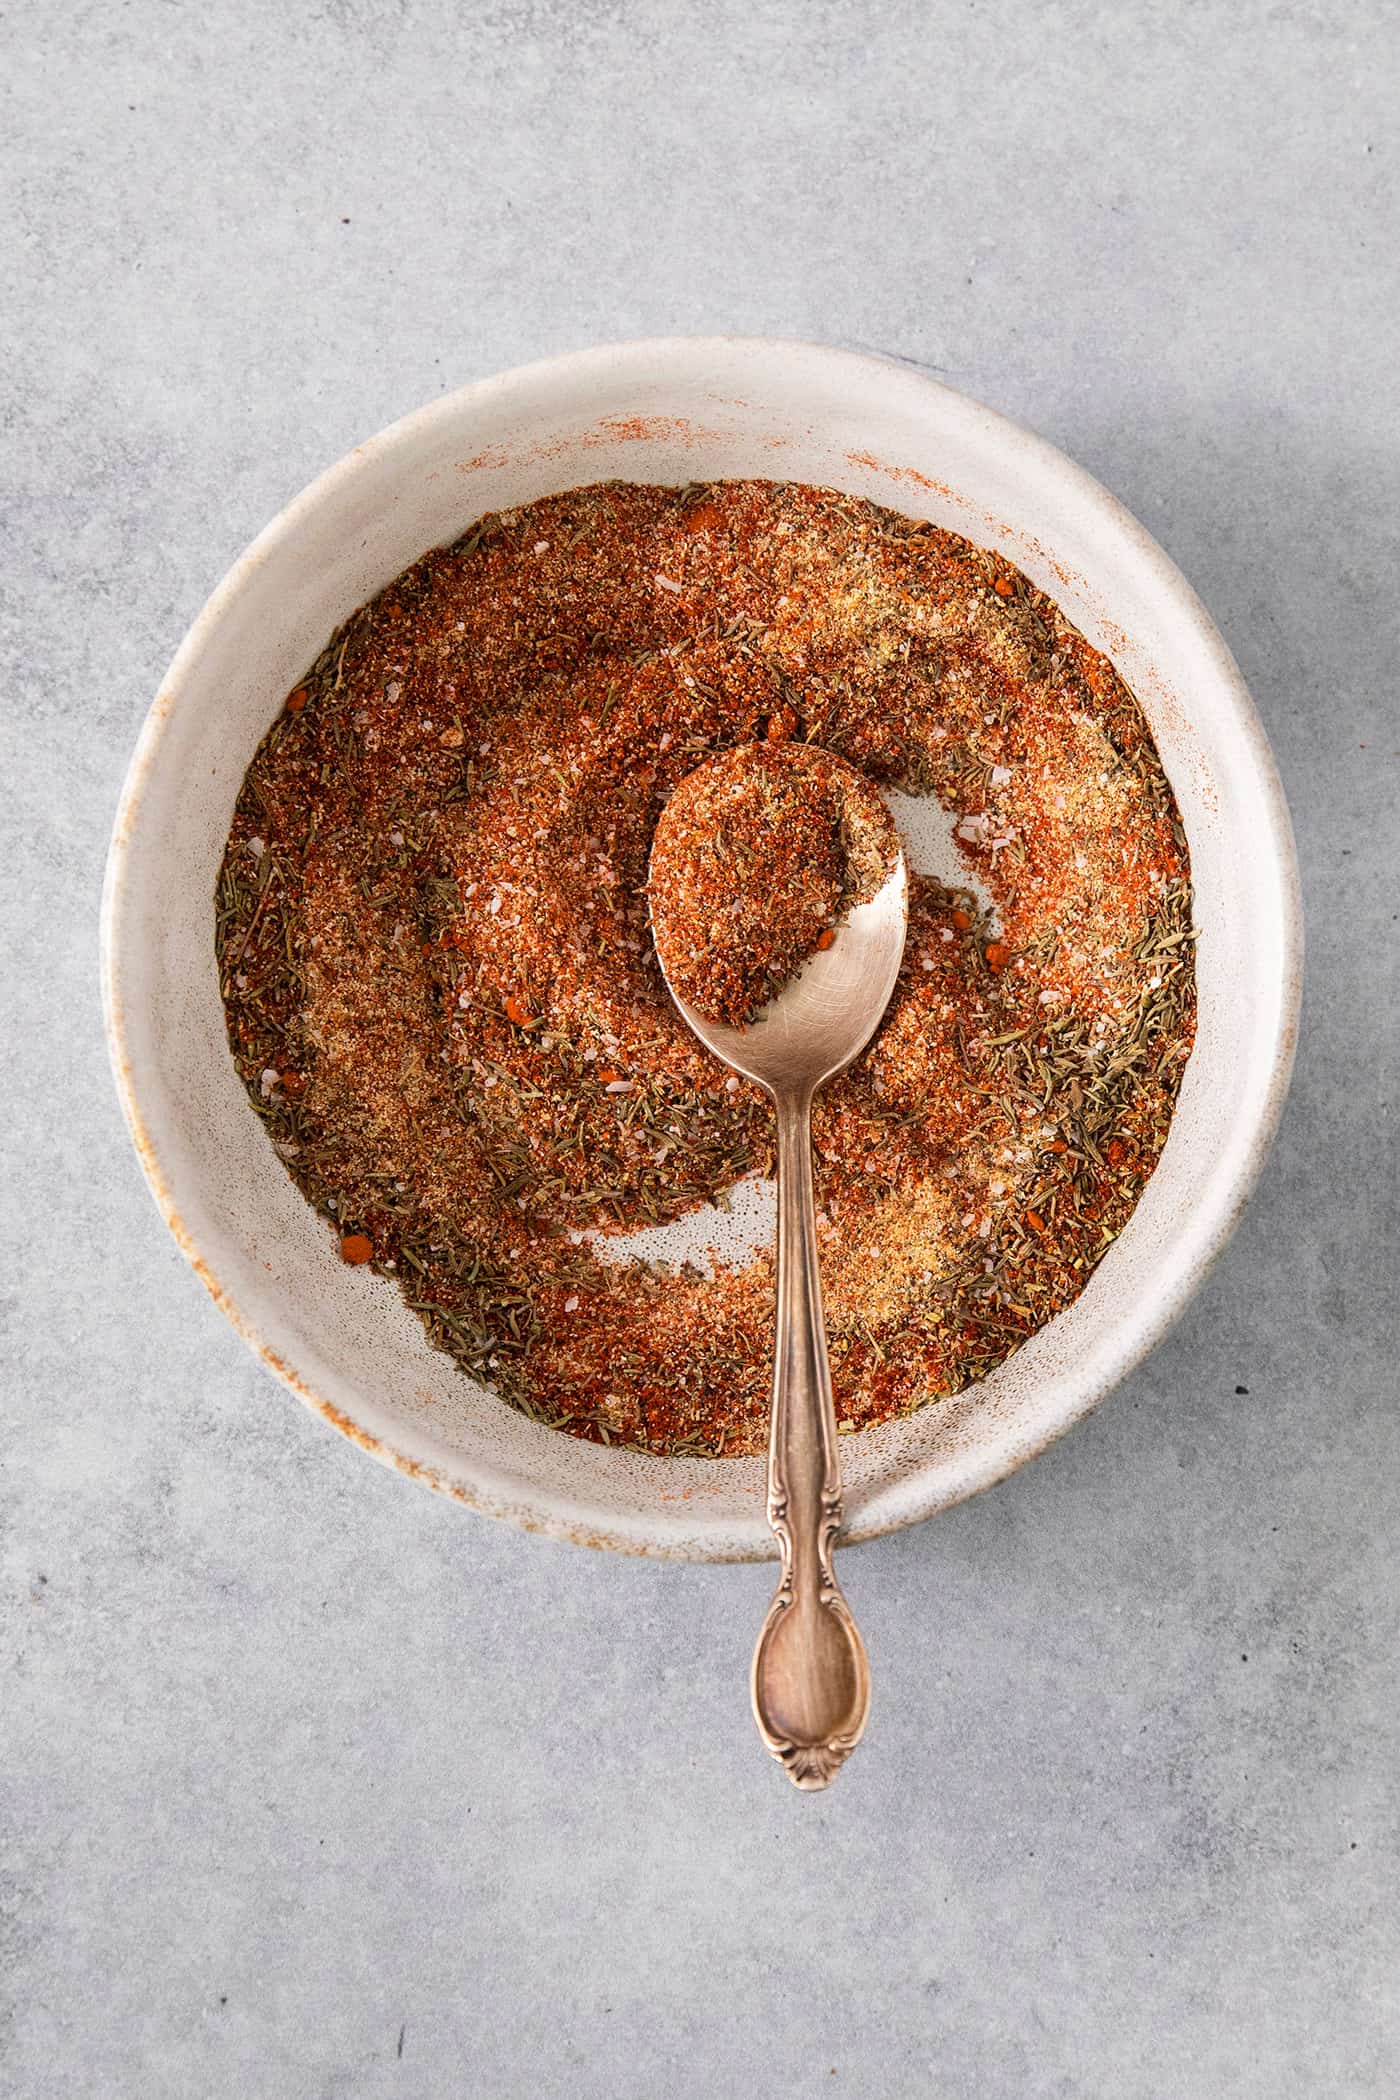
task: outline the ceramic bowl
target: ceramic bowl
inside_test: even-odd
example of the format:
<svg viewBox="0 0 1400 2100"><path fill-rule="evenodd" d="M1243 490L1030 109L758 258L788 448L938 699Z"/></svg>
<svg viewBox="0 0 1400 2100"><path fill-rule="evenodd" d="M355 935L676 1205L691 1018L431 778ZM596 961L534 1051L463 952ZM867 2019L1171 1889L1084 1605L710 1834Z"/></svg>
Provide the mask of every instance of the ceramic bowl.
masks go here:
<svg viewBox="0 0 1400 2100"><path fill-rule="evenodd" d="M103 909L103 980L111 1054L132 1137L165 1220L218 1304L267 1365L310 1407L374 1456L475 1509L578 1542L687 1560L771 1557L760 1461L665 1460L577 1441L514 1414L436 1353L390 1283L341 1263L331 1237L289 1180L245 1098L227 1048L214 955L211 899L240 778L282 698L337 624L429 547L456 537L481 513L611 477L663 484L754 475L827 485L937 521L1014 561L1114 661L1147 712L1185 821L1197 894L1199 1031L1166 1150L1127 1227L1076 1301L979 1386L910 1417L842 1439L848 1539L859 1540L920 1520L1010 1473L1082 1418L1164 1333L1228 1238L1260 1168L1287 1088L1299 994L1301 927L1289 816L1260 723L1225 644L1187 583L1141 527L1102 487L1050 446L951 389L891 362L787 342L677 339L594 349L476 382L391 426L322 475L249 547L198 615L155 699L132 761L112 841Z"/></svg>

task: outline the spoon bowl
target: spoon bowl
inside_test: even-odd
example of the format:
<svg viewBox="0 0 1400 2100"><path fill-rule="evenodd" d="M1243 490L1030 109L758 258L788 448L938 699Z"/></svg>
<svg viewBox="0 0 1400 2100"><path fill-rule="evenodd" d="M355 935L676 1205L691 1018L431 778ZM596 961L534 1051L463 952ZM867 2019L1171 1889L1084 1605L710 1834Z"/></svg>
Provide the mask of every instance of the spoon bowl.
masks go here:
<svg viewBox="0 0 1400 2100"><path fill-rule="evenodd" d="M894 868L874 896L854 908L836 931L831 947L816 953L749 1025L741 1028L710 1021L679 996L667 978L673 1001L690 1028L721 1061L774 1096L795 1090L813 1092L851 1064L872 1038L893 992L905 948L908 913L908 870L901 850ZM662 972L666 974L665 956L658 951Z"/></svg>

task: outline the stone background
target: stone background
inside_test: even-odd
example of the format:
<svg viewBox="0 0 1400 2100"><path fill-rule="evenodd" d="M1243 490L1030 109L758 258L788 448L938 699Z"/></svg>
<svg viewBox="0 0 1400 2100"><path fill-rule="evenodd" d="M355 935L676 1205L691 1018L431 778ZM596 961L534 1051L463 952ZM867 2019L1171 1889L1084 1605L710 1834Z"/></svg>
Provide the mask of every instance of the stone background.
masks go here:
<svg viewBox="0 0 1400 2100"><path fill-rule="evenodd" d="M3 24L4 790L4 1634L0 2091L47 2100L365 2100L381 2095L965 2096L973 2100L1268 2100L1400 2090L1396 1318L1397 593L1400 10L1363 4L639 0L19 2ZM830 1795L801 1799L757 1751L744 1680L769 1570L669 1568L591 1556L479 1522L367 1463L259 1372L166 1238L125 1141L105 1063L96 992L95 913L107 833L131 742L175 644L228 563L290 495L360 438L441 390L532 356L632 334L722 330L814 338L909 358L1040 430L1097 473L1161 538L1212 607L1256 692L1294 805L1309 908L1310 984L1299 1070L1278 1150L1235 1244L1173 1337L1086 1428L994 1494L848 1558L844 1573L877 1666L868 1744Z"/></svg>

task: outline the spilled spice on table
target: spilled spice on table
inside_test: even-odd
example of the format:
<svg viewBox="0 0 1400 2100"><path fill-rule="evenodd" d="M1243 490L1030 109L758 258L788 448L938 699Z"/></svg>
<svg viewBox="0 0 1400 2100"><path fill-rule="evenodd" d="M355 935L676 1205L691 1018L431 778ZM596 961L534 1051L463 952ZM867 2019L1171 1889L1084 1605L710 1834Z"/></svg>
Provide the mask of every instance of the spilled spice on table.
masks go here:
<svg viewBox="0 0 1400 2100"><path fill-rule="evenodd" d="M1126 1222L1164 1144L1196 1015L1188 858L1178 813L1141 710L1111 666L1016 569L951 533L830 491L751 481L680 491L620 483L583 488L480 521L454 545L428 553L345 624L288 696L243 782L217 889L216 941L234 1061L287 1169L334 1230L343 1254L396 1280L433 1340L513 1406L576 1435L661 1452L752 1453L764 1444L771 1351L772 1258L619 1261L627 1233L673 1222L772 1168L767 1104L705 1053L670 1006L648 935L646 869L659 808L705 757L753 742L826 746L881 786L935 797L954 817L966 884L912 879L906 962L884 1023L864 1057L819 1097L814 1118L824 1286L839 1418L848 1429L891 1418L980 1378L1072 1299Z"/></svg>
<svg viewBox="0 0 1400 2100"><path fill-rule="evenodd" d="M650 857L648 883L653 941L673 991L710 1022L747 1026L815 953L830 946L849 911L873 897L896 865L900 840L880 794L850 768L817 746L781 742L743 745L708 761L680 783L658 816Z"/></svg>

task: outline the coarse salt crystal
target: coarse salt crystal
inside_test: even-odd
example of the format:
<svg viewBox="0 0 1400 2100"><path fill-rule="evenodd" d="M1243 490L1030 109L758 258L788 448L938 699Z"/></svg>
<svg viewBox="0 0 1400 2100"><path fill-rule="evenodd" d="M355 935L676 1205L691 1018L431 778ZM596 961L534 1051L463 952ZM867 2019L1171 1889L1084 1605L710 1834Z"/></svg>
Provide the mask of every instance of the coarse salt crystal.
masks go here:
<svg viewBox="0 0 1400 2100"><path fill-rule="evenodd" d="M565 1312L571 1313L577 1310L580 1302L577 1295L571 1295L565 1300L564 1307Z"/></svg>
<svg viewBox="0 0 1400 2100"><path fill-rule="evenodd" d="M259 837L252 837L247 842L247 851L256 859L260 859L265 851L265 842Z"/></svg>
<svg viewBox="0 0 1400 2100"><path fill-rule="evenodd" d="M994 765L991 770L990 778L992 786L1004 786L1010 783L1012 776L1011 769L1000 765Z"/></svg>
<svg viewBox="0 0 1400 2100"><path fill-rule="evenodd" d="M260 1076L260 1092L263 1099L269 1099L280 1082L280 1075L275 1068L268 1067L263 1070Z"/></svg>
<svg viewBox="0 0 1400 2100"><path fill-rule="evenodd" d="M546 540L541 540L535 543L533 551L537 556L549 551L550 542Z"/></svg>
<svg viewBox="0 0 1400 2100"><path fill-rule="evenodd" d="M608 1082L605 1089L608 1094L615 1095L623 1095L630 1094L634 1087L634 1081L622 1079Z"/></svg>
<svg viewBox="0 0 1400 2100"><path fill-rule="evenodd" d="M656 586L675 594L680 594L682 586L668 577L658 573L654 579Z"/></svg>
<svg viewBox="0 0 1400 2100"><path fill-rule="evenodd" d="M385 688L385 698L392 703L400 698L402 691L402 684L398 681L390 681Z"/></svg>
<svg viewBox="0 0 1400 2100"><path fill-rule="evenodd" d="M489 900L486 908L489 913L494 915L500 912L502 904L502 900L500 896L496 895Z"/></svg>

